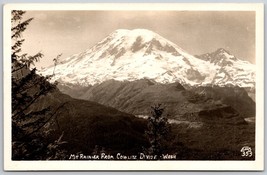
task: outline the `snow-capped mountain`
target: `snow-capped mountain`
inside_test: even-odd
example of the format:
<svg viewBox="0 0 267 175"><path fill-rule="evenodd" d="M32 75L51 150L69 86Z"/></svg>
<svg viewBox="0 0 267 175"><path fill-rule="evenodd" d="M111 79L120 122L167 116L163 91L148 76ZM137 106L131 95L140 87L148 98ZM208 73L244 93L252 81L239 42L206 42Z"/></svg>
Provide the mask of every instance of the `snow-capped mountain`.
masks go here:
<svg viewBox="0 0 267 175"><path fill-rule="evenodd" d="M120 81L126 80L131 81L142 79L144 78L149 79L162 83L168 83L179 82L183 84L194 85L216 84L221 85L231 84L246 87L253 87L255 83L255 66L247 62L238 59L231 55L226 51L221 49L212 54L208 54L196 57L189 54L175 44L159 35L151 31L144 29L138 29L130 30L120 29L115 31L91 48L79 54L74 55L64 60L56 67L54 80L58 80L59 82L85 86L97 84L112 79ZM54 70L54 66L41 71L42 75L51 75Z"/></svg>
<svg viewBox="0 0 267 175"><path fill-rule="evenodd" d="M245 61L241 60L230 54L230 52L222 48L218 49L214 52L201 55L196 57L208 62L209 62L216 66L219 66L219 69L217 69L217 72L211 83L211 84L222 85L220 86L227 85L237 85L241 87L255 87L255 65L252 64L247 61Z"/></svg>

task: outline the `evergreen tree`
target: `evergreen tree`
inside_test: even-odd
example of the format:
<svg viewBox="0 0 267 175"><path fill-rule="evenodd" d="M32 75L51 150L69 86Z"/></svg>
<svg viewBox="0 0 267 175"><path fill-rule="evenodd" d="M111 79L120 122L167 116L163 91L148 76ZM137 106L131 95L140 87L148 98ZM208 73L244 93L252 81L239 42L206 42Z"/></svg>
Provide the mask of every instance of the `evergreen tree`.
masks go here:
<svg viewBox="0 0 267 175"><path fill-rule="evenodd" d="M157 159L160 159L160 157L164 151L164 141L169 131L168 119L163 116L164 108L160 106L162 105L160 104L157 105L151 107L151 116L149 116L148 121L148 126L147 124L148 130L146 131L146 135L149 141L150 145L150 146L146 152L151 155L157 155Z"/></svg>
<svg viewBox="0 0 267 175"><path fill-rule="evenodd" d="M22 34L33 19L22 20L25 11L17 10L13 10L12 13L11 23L12 23L11 33L12 47L11 45L12 79L12 160L36 159L59 158L59 156L55 157L50 150L53 148L58 148L56 145L64 143L61 141L62 135L59 141L52 143L47 142L46 135L41 130L51 119L59 109L51 110L51 106L37 110L32 107L37 102L39 98L46 95L51 92L56 88L56 84L52 84L48 81L52 76L44 77L36 74L36 68L32 68L31 65L34 66L34 62L38 61L43 55L42 53L38 53L30 57L27 53L21 53L21 48L24 41Z"/></svg>

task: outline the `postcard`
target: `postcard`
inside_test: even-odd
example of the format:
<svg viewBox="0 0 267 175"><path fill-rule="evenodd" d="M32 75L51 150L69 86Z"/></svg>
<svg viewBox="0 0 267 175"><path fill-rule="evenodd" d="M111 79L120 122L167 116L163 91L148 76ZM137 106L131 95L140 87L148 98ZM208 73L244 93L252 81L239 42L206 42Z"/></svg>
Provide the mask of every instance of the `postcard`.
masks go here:
<svg viewBox="0 0 267 175"><path fill-rule="evenodd" d="M257 3L200 3L80 3L26 4L5 4L4 9L4 131L4 167L6 171L99 170L127 170L176 171L181 170L192 171L203 170L230 171L234 170L245 171L262 171L264 162L264 36L263 4Z"/></svg>

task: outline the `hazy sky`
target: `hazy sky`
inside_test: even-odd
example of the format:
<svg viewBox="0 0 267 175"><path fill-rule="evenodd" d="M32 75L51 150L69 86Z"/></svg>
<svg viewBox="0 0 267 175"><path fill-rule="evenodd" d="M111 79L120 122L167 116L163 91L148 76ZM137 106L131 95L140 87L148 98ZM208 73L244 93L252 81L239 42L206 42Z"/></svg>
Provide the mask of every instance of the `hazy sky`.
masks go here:
<svg viewBox="0 0 267 175"><path fill-rule="evenodd" d="M62 52L62 59L90 48L95 44L117 29L128 29L143 28L151 30L157 33L176 44L191 54L203 54L208 52L212 52L219 48L224 48L237 57L255 63L255 12L213 12L167 11L27 11L24 19L35 17L28 27L23 36L26 40L23 46L23 50L31 55L41 50L45 57L36 65L40 68L53 64L52 59Z"/></svg>

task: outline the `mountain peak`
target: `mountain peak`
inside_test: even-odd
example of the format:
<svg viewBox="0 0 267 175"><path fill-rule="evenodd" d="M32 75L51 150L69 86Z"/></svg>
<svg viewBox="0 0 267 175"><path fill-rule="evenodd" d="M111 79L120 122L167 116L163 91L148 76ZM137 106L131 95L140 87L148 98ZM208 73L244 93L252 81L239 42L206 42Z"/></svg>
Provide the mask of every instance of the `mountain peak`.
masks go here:
<svg viewBox="0 0 267 175"><path fill-rule="evenodd" d="M126 40L123 41L129 41L136 40L136 38L140 38L145 42L151 41L152 40L156 38L156 39L161 40L166 40L166 39L162 37L158 34L154 32L147 29L144 29L139 28L130 30L126 29L118 29L113 32L110 36L110 37L114 37L114 39L118 39L122 38Z"/></svg>
<svg viewBox="0 0 267 175"><path fill-rule="evenodd" d="M109 58L116 59L120 58L126 55L130 56L137 53L141 56L153 55L160 59L164 57L158 52L165 52L172 55L177 56L181 55L182 50L173 43L154 32L146 29L135 29L131 30L125 29L118 29L105 38L90 50L87 52L96 52L102 54L96 56L100 59L109 56Z"/></svg>
<svg viewBox="0 0 267 175"><path fill-rule="evenodd" d="M227 50L223 48L220 48L215 51L211 53L207 53L202 55L196 56L197 57L203 60L208 61L216 65L223 66L230 66L234 64L232 63L239 60Z"/></svg>
<svg viewBox="0 0 267 175"><path fill-rule="evenodd" d="M131 29L133 30L127 29L118 29L113 32L114 33L118 33L129 34L127 35L132 34L149 34L147 33L153 34L155 35L156 33L152 31L147 29L137 28L135 29Z"/></svg>
<svg viewBox="0 0 267 175"><path fill-rule="evenodd" d="M132 81L142 79L148 79L162 83L170 83L179 82L183 84L197 85L198 84L217 84L219 83L246 84L242 82L250 82L250 78L245 79L241 78L240 82L236 82L237 76L242 75L238 70L248 70L244 72L247 74L251 72L250 65L246 66L239 66L233 67L237 64L233 60L234 56L230 55L229 52L222 48L210 54L205 54L201 60L187 53L175 44L156 33L146 29L135 29L131 30L125 29L118 29L91 48L79 54L66 58L62 64L57 65L54 79L64 83L67 82L86 86L101 83L108 80L126 81ZM53 73L53 67L42 71L43 75L49 75ZM225 67L227 71L222 72ZM230 68L233 72L228 72ZM252 76L253 74L248 74Z"/></svg>
<svg viewBox="0 0 267 175"><path fill-rule="evenodd" d="M227 50L223 48L219 48L214 52L217 53L225 53L229 54L231 53Z"/></svg>
<svg viewBox="0 0 267 175"><path fill-rule="evenodd" d="M128 32L131 30L125 29L118 29L114 31L111 35L124 34L130 33Z"/></svg>
<svg viewBox="0 0 267 175"><path fill-rule="evenodd" d="M220 48L218 49L213 53L215 57L217 54L219 59L223 59L227 61L228 60L237 61L237 58L233 55L227 50L223 48Z"/></svg>

